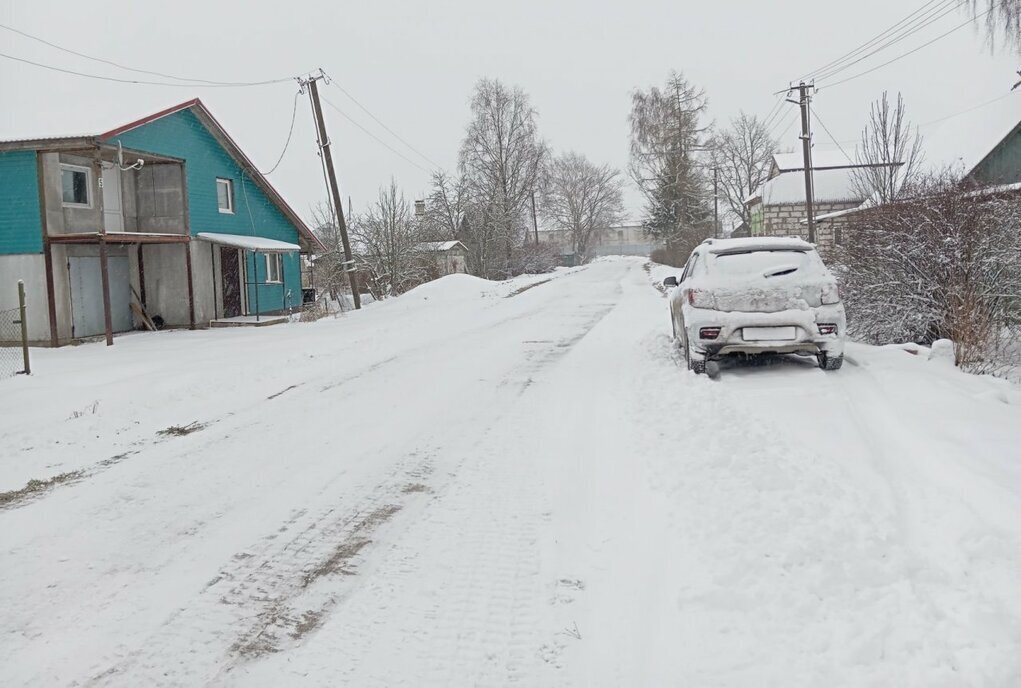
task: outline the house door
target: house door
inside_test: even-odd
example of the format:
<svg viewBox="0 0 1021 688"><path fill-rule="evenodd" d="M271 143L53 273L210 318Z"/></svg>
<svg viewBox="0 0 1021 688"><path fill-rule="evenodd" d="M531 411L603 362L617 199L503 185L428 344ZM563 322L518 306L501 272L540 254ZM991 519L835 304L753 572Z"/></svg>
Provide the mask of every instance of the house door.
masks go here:
<svg viewBox="0 0 1021 688"><path fill-rule="evenodd" d="M102 293L100 259L93 256L72 256L68 260L71 294L72 318L72 336L76 338L95 336L105 333L105 328ZM112 328L114 332L128 331L132 329L132 318L130 304L129 262L127 256L109 256L108 263Z"/></svg>
<svg viewBox="0 0 1021 688"><path fill-rule="evenodd" d="M222 282L223 317L227 318L240 316L242 312L242 298L240 264L239 250L235 248L220 247L221 278Z"/></svg>
<svg viewBox="0 0 1021 688"><path fill-rule="evenodd" d="M113 232L124 232L124 221L122 199L121 170L115 167L110 169L103 168L102 172L103 218L106 231Z"/></svg>

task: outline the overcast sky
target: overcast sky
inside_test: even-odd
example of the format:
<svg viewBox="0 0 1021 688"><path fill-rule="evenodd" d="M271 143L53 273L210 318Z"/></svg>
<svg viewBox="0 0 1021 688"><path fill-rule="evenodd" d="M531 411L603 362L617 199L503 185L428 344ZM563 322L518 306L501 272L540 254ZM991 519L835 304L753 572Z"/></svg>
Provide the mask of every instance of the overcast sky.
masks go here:
<svg viewBox="0 0 1021 688"><path fill-rule="evenodd" d="M573 150L622 168L627 164L629 95L633 89L662 83L670 69L680 70L708 92L712 118L723 123L740 110L765 116L776 102L773 92L862 44L924 4L924 0L815 0L739 1L631 0L619 2L517 0L504 3L469 0L338 2L334 0L246 1L178 0L170 2L0 0L0 22L75 50L139 68L188 77L228 81L254 81L295 75L321 66L382 121L439 166L454 168L473 83L482 76L495 77L528 91L539 113L541 133L556 150ZM273 165L286 139L296 87L288 83L250 88L163 87L120 84L61 74L0 58L0 138L102 131L198 95L263 170ZM871 101L886 90L903 92L912 121L925 124L1007 94L1021 59L1006 51L991 52L982 34L969 26L898 62L843 85L819 91L816 110L836 138L853 148ZM352 196L356 212L373 199L378 186L394 176L411 199L427 190L429 173L400 158L326 107L343 194ZM292 144L272 181L301 213L327 194L318 162L308 101L300 99ZM991 130L1021 119L1021 88L1015 95L950 122L965 131L950 138L946 122L924 128L941 158L991 137ZM145 78L63 53L0 29L0 52L74 70L125 78ZM966 20L963 12L953 12L917 34L841 74L846 77L895 57ZM341 92L329 87L323 94L370 131L426 169L431 165L391 137ZM797 145L794 106L786 104L778 133L785 148ZM833 148L828 135L816 127L817 146ZM640 216L638 197L631 193L632 216Z"/></svg>

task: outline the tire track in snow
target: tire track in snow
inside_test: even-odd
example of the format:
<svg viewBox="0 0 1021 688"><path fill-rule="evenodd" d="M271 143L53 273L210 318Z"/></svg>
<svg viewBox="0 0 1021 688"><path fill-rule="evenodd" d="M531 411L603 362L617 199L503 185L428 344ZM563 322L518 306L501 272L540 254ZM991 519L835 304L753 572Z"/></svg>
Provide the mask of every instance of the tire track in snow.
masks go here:
<svg viewBox="0 0 1021 688"><path fill-rule="evenodd" d="M99 672L86 684L93 686L184 685L201 685L232 669L238 662L287 649L315 628L354 586L359 585L357 566L371 546L376 531L400 511L429 497L420 489L406 489L426 481L433 468L430 456L408 456L385 478L351 506L332 505L313 511L298 509L274 531L233 556L187 606L172 614L140 647L118 663ZM177 664L167 664L167 650L172 650ZM321 495L312 503L324 501Z"/></svg>

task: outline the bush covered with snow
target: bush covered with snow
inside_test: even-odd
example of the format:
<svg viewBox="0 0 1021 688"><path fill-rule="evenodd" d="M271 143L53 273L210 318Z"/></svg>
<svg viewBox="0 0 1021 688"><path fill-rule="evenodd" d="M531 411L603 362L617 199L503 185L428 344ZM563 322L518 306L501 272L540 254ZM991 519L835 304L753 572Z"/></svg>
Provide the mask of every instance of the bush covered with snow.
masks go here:
<svg viewBox="0 0 1021 688"><path fill-rule="evenodd" d="M877 344L893 341L911 341L928 345L942 338L954 341L956 364L972 371L993 372L1015 364L1016 348L1009 345L1021 335L1021 199L1011 193L968 191L952 180L941 178L927 181L910 199L853 215L836 255L851 334L864 341Z"/></svg>

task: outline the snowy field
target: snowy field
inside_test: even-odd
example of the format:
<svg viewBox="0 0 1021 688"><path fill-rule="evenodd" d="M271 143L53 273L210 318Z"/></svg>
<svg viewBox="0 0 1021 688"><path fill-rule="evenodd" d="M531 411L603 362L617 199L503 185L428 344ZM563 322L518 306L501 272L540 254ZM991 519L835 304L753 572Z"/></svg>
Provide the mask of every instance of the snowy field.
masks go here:
<svg viewBox="0 0 1021 688"><path fill-rule="evenodd" d="M652 284L669 272L634 259L609 259L576 269L498 284L456 275L342 318L261 329L142 334L120 337L112 349L98 344L36 352L34 377L0 381L0 684L6 686L1021 686L1021 386L962 374L923 351L849 345L844 370L828 374L795 357L725 368L718 382L688 373L671 345L665 298Z"/></svg>

